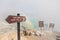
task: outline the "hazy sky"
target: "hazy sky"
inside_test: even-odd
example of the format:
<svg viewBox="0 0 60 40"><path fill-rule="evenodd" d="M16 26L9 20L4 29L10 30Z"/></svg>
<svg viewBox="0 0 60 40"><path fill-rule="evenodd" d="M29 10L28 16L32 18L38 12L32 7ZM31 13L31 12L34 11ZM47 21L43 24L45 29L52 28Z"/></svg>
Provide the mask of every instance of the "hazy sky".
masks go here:
<svg viewBox="0 0 60 40"><path fill-rule="evenodd" d="M45 23L50 23L51 22L55 23L55 27L54 30L59 31L60 31L60 0L0 0L0 19L4 19L3 20L9 15L17 15L15 14L20 13L27 16L31 19L32 18L45 21Z"/></svg>

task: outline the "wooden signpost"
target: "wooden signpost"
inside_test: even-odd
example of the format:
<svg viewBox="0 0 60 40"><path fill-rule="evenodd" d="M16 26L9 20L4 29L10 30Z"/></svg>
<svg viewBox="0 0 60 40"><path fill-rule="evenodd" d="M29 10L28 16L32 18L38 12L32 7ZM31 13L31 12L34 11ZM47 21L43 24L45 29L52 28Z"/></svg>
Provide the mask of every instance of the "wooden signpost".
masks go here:
<svg viewBox="0 0 60 40"><path fill-rule="evenodd" d="M41 32L44 26L44 21L39 21L39 26L41 30Z"/></svg>
<svg viewBox="0 0 60 40"><path fill-rule="evenodd" d="M49 26L50 29L51 27L53 32L54 25L55 27L54 23L50 23Z"/></svg>
<svg viewBox="0 0 60 40"><path fill-rule="evenodd" d="M20 40L20 22L22 22L26 21L26 17L24 16L20 16L20 14L17 14L17 16L11 15L8 16L6 20L8 23L13 23L17 22L17 36L18 40Z"/></svg>

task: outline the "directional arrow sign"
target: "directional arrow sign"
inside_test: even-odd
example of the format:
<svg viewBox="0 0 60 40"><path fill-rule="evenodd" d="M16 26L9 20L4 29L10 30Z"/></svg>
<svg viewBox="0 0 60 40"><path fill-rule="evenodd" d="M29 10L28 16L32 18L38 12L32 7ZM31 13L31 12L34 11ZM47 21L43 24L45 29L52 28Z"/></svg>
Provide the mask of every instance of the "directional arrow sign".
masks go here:
<svg viewBox="0 0 60 40"><path fill-rule="evenodd" d="M17 16L9 15L6 20L8 23L13 23L18 22L22 22L26 21L26 17L24 16Z"/></svg>

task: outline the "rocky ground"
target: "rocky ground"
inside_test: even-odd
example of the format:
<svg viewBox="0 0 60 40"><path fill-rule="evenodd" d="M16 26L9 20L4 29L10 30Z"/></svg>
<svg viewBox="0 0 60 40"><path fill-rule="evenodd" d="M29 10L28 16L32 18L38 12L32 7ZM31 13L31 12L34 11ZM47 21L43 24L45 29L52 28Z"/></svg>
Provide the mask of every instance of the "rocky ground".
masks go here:
<svg viewBox="0 0 60 40"><path fill-rule="evenodd" d="M40 33L41 35L32 35L28 36L30 35L24 36L22 32L21 36L21 40L56 40L56 38L53 32L46 31L42 31L44 32ZM33 31L28 31L31 32ZM38 32L36 33L38 34Z"/></svg>
<svg viewBox="0 0 60 40"><path fill-rule="evenodd" d="M56 40L56 38L55 33L48 31L40 31L32 30L28 30L27 32L27 36L26 34L25 36L23 31L20 32L20 40ZM17 40L17 33L16 32L12 32L4 35L0 35L0 40ZM33 34L28 34L31 33ZM35 35L35 33L36 33L36 34Z"/></svg>

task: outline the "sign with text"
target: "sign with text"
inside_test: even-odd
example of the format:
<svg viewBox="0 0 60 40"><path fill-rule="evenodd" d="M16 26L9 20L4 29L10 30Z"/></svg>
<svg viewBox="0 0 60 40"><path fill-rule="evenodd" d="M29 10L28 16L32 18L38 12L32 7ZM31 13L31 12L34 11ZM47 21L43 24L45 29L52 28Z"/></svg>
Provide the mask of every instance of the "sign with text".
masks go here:
<svg viewBox="0 0 60 40"><path fill-rule="evenodd" d="M54 28L54 24L52 23L49 24L50 29L51 27Z"/></svg>
<svg viewBox="0 0 60 40"><path fill-rule="evenodd" d="M39 27L44 27L44 21L39 21Z"/></svg>
<svg viewBox="0 0 60 40"><path fill-rule="evenodd" d="M21 22L22 22L26 21L26 17L24 16L13 16L11 15L7 17L6 21L9 23Z"/></svg>

